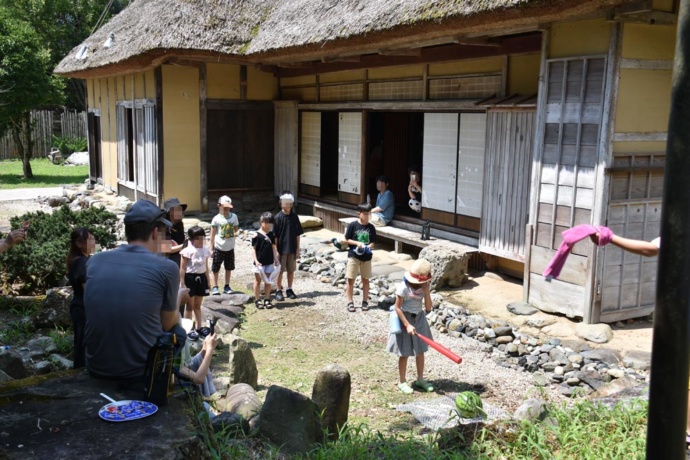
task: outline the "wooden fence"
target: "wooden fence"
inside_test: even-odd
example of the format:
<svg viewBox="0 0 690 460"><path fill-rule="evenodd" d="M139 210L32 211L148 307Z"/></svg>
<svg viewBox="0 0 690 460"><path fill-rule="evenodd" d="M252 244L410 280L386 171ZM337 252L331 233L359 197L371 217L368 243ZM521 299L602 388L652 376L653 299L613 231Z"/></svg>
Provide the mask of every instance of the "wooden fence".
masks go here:
<svg viewBox="0 0 690 460"><path fill-rule="evenodd" d="M52 136L53 134L59 137L80 137L87 138L87 132L86 111L80 111L82 112L66 110L62 112L56 112L45 110L37 111L31 111L31 116L34 123L33 132L33 137L35 142L34 149L34 158L47 157L52 147ZM8 130L4 136L0 137L0 160L18 158L18 152L11 131Z"/></svg>

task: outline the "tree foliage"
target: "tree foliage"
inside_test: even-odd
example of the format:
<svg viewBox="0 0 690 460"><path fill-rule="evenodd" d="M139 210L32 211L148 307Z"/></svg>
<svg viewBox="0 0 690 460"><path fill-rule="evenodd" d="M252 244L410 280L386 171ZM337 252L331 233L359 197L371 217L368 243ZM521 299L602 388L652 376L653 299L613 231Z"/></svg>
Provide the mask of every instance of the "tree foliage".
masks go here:
<svg viewBox="0 0 690 460"><path fill-rule="evenodd" d="M113 248L117 238L116 232L118 223L117 216L103 209L93 207L77 212L73 211L67 206L63 206L51 214L41 212L29 213L11 219L11 228L19 228L23 222L29 222L27 238L10 250L0 254L0 272L4 273L4 283L14 291L24 294L44 293L49 288L58 286L66 272L66 258L68 253L70 233L75 227L85 227L93 234L98 244L105 248Z"/></svg>

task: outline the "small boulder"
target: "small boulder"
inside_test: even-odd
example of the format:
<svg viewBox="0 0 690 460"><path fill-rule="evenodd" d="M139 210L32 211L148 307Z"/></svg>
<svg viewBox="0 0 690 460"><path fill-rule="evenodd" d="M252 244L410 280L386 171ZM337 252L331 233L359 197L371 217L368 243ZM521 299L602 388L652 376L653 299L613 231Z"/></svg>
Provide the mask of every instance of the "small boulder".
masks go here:
<svg viewBox="0 0 690 460"><path fill-rule="evenodd" d="M556 337L565 337L569 336L573 334L573 330L571 326L567 324L561 323L553 323L555 324L545 326L542 330L545 334Z"/></svg>
<svg viewBox="0 0 690 460"><path fill-rule="evenodd" d="M258 371L254 357L248 343L240 337L233 335L229 335L229 346L230 350L229 357L230 381L234 384L241 383L249 384L252 388L256 388L258 381Z"/></svg>
<svg viewBox="0 0 690 460"><path fill-rule="evenodd" d="M650 369L651 365L651 353L643 351L633 351L627 352L623 359L623 362L626 367L631 368L638 370L646 370Z"/></svg>
<svg viewBox="0 0 690 460"><path fill-rule="evenodd" d="M243 383L239 383L229 387L225 399L225 411L235 414L241 415L244 419L249 420L258 415L261 410L262 404L254 389L250 385Z"/></svg>
<svg viewBox="0 0 690 460"><path fill-rule="evenodd" d="M432 267L432 272L431 289L437 289L444 286L453 288L461 286L467 278L468 264L470 254L464 252L456 248L449 248L437 246L430 246L423 248L420 252L419 257L428 260Z"/></svg>
<svg viewBox="0 0 690 460"><path fill-rule="evenodd" d="M300 223L303 229L312 228L317 228L323 226L323 220L318 217L307 215L299 215Z"/></svg>
<svg viewBox="0 0 690 460"><path fill-rule="evenodd" d="M24 366L22 358L19 353L11 349L0 349L0 371L2 371L14 379L22 379L29 376L29 374Z"/></svg>
<svg viewBox="0 0 690 460"><path fill-rule="evenodd" d="M322 423L327 430L331 440L336 440L341 428L345 425L348 419L349 403L351 391L351 378L349 372L344 368L337 364L330 364L321 370L317 375L313 386L312 399L317 405L322 413Z"/></svg>
<svg viewBox="0 0 690 460"><path fill-rule="evenodd" d="M240 432L246 435L250 433L249 422L239 414L223 412L211 419L211 424L215 433L216 432L226 431L224 432L233 431Z"/></svg>
<svg viewBox="0 0 690 460"><path fill-rule="evenodd" d="M508 311L516 315L532 315L540 311L528 303L520 302L511 302L506 307Z"/></svg>
<svg viewBox="0 0 690 460"><path fill-rule="evenodd" d="M609 397L610 396L623 391L630 388L637 386L637 383L635 379L627 376L623 376L623 377L613 380L609 383L603 385L595 392L591 395L592 399Z"/></svg>
<svg viewBox="0 0 690 460"><path fill-rule="evenodd" d="M613 338L613 332L610 326L604 323L594 324L587 324L581 323L576 326L576 335L585 340L597 343L606 343Z"/></svg>
<svg viewBox="0 0 690 460"><path fill-rule="evenodd" d="M49 356L49 360L54 363L55 367L59 369L64 370L72 369L74 365L72 360L70 360L58 354L53 353Z"/></svg>
<svg viewBox="0 0 690 460"><path fill-rule="evenodd" d="M306 396L283 387L272 385L268 390L260 415L261 419L260 426L260 435L277 445L286 453L293 454L305 453L312 449L315 444L322 442L323 438L319 421L319 407Z"/></svg>
<svg viewBox="0 0 690 460"><path fill-rule="evenodd" d="M540 399L528 399L516 410L513 416L514 419L520 421L525 421L534 422L538 420L542 420L546 413L545 402Z"/></svg>
<svg viewBox="0 0 690 460"><path fill-rule="evenodd" d="M57 348L52 338L43 336L32 339L25 345L28 349L30 358L37 358L45 356L50 354L57 350Z"/></svg>
<svg viewBox="0 0 690 460"><path fill-rule="evenodd" d="M616 351L608 349L602 348L584 351L581 354L584 358L592 361L596 361L605 363L611 365L616 365L622 362L621 355Z"/></svg>
<svg viewBox="0 0 690 460"><path fill-rule="evenodd" d="M73 292L71 287L63 287L61 288L55 288L47 290L44 306L31 320L36 328L42 328L53 329L57 327L64 328L69 328L73 325L69 311L69 307L73 296Z"/></svg>

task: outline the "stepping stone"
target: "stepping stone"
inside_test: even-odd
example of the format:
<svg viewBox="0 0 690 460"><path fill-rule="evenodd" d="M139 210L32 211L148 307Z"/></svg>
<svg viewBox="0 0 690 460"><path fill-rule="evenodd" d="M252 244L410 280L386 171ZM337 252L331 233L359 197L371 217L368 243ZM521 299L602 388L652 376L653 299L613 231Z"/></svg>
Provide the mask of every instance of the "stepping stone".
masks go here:
<svg viewBox="0 0 690 460"><path fill-rule="evenodd" d="M381 276L390 275L394 273L400 273L402 280L402 275L405 271L404 268L394 265L380 265L376 266L372 266L372 276Z"/></svg>
<svg viewBox="0 0 690 460"><path fill-rule="evenodd" d="M538 312L538 310L529 304L521 302L514 302L507 305L508 311L516 315L532 315Z"/></svg>

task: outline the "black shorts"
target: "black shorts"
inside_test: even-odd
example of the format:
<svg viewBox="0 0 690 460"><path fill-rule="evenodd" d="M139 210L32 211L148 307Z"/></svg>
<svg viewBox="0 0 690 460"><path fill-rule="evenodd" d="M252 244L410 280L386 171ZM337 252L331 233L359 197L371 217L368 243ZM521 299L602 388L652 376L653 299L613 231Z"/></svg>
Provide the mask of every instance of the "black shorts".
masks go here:
<svg viewBox="0 0 690 460"><path fill-rule="evenodd" d="M227 251L222 251L214 248L212 263L212 272L215 273L219 272L222 263L226 271L231 271L235 269L235 260L234 249Z"/></svg>
<svg viewBox="0 0 690 460"><path fill-rule="evenodd" d="M209 284L205 273L195 274L197 273L186 273L184 277L185 285L189 289L189 293L190 297L201 296L209 296L210 293L209 288Z"/></svg>

